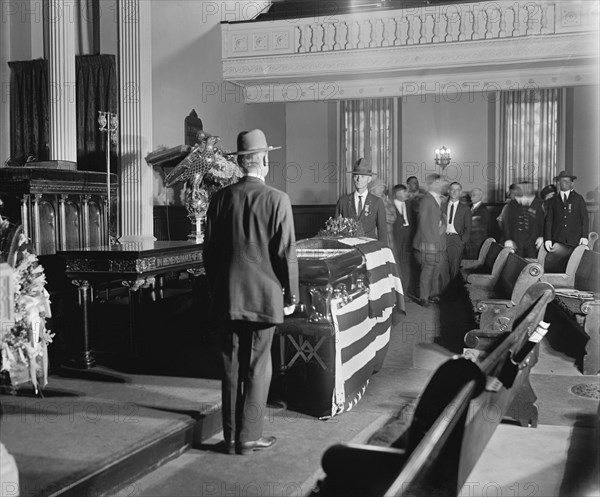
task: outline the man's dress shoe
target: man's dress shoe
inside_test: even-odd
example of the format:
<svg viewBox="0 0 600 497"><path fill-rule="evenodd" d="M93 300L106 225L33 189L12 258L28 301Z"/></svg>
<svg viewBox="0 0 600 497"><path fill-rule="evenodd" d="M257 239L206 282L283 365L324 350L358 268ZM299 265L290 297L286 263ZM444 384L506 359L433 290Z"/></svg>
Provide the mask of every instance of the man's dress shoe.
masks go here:
<svg viewBox="0 0 600 497"><path fill-rule="evenodd" d="M235 442L232 440L225 440L224 443L224 449L225 453L232 455L236 453Z"/></svg>
<svg viewBox="0 0 600 497"><path fill-rule="evenodd" d="M440 302L440 298L436 296L432 297L430 297L429 300L430 303L437 304Z"/></svg>
<svg viewBox="0 0 600 497"><path fill-rule="evenodd" d="M431 306L430 302L422 299L419 299L415 302L422 307L427 308Z"/></svg>
<svg viewBox="0 0 600 497"><path fill-rule="evenodd" d="M237 442L235 447L237 454L246 455L250 454L254 451L268 449L275 445L277 439L273 435L268 437L262 437L257 440L253 441L243 442Z"/></svg>

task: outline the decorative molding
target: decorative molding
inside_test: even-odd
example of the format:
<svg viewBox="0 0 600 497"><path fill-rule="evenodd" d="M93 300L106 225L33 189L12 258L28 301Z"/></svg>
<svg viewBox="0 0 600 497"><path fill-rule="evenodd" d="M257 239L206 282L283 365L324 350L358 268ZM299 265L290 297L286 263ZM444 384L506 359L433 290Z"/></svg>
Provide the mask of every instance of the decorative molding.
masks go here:
<svg viewBox="0 0 600 497"><path fill-rule="evenodd" d="M224 79L240 85L247 103L330 100L404 95L416 85L422 94L443 92L448 85L459 88L475 84L482 88L507 89L533 85L551 87L598 84L598 2L575 2L539 0L429 6L421 8L375 12L367 19L341 15L320 19L303 18L264 22L222 24ZM229 40L271 32L269 47L261 43L244 54L229 55ZM289 33L289 44L283 43L285 33Z"/></svg>
<svg viewBox="0 0 600 497"><path fill-rule="evenodd" d="M409 74L397 77L375 78L364 80L347 80L335 78L325 81L291 82L259 82L248 84L242 92L247 103L293 102L304 101L321 101L362 98L403 97L414 95L437 95L449 101L456 101L469 98L474 93L492 93L496 91L537 87L550 88L567 87L598 84L598 73L585 64L561 69L544 67L523 69L519 67L503 70L481 69L475 73L455 72L413 75Z"/></svg>
<svg viewBox="0 0 600 497"><path fill-rule="evenodd" d="M226 80L235 81L268 79L277 80L277 76L288 78L305 78L310 75L326 76L349 74L356 76L363 73L371 75L375 72L397 73L401 74L410 71L424 71L431 72L432 68L438 71L459 67L469 68L484 65L515 64L538 64L546 62L569 61L598 58L598 48L589 35L583 34L570 34L553 37L521 38L509 38L494 40L479 40L475 42L459 42L443 45L416 45L408 47L390 47L382 49L359 50L289 55L279 55L223 61L223 75Z"/></svg>

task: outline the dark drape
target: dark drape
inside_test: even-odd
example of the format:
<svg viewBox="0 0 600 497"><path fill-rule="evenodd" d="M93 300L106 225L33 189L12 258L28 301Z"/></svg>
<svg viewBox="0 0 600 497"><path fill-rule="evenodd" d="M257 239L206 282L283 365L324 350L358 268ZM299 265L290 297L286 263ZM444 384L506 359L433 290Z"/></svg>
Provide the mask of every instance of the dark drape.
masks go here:
<svg viewBox="0 0 600 497"><path fill-rule="evenodd" d="M106 171L106 154L107 138L106 133L99 130L98 119L98 111L117 113L118 100L117 95L117 80L115 55L104 54L100 55L76 56L77 139L78 163L78 170L97 171ZM111 145L111 172L116 173L117 162L116 149L115 145Z"/></svg>
<svg viewBox="0 0 600 497"><path fill-rule="evenodd" d="M11 70L10 91L11 161L21 165L25 162L27 156L32 156L39 160L49 160L48 77L48 68L47 61L43 59L7 62Z"/></svg>

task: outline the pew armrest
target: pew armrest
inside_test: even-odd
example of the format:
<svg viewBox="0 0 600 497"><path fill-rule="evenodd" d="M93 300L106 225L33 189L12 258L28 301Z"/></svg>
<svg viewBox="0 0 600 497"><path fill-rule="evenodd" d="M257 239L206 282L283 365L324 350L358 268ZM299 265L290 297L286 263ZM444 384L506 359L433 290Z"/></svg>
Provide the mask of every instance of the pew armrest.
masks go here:
<svg viewBox="0 0 600 497"><path fill-rule="evenodd" d="M491 288L495 284L496 280L493 275L477 274L472 274L467 277L467 282L472 285L484 288Z"/></svg>
<svg viewBox="0 0 600 497"><path fill-rule="evenodd" d="M490 312L495 313L499 313L507 309L514 307L515 303L510 300L506 299L487 299L478 301L476 306L478 311L482 313L486 313Z"/></svg>
<svg viewBox="0 0 600 497"><path fill-rule="evenodd" d="M476 259L466 259L461 261L461 269L469 270L477 268L482 266L482 264L480 260Z"/></svg>
<svg viewBox="0 0 600 497"><path fill-rule="evenodd" d="M569 275L565 273L545 273L540 279L541 281L546 282L558 288L566 288L564 287L572 288L574 285L574 275Z"/></svg>

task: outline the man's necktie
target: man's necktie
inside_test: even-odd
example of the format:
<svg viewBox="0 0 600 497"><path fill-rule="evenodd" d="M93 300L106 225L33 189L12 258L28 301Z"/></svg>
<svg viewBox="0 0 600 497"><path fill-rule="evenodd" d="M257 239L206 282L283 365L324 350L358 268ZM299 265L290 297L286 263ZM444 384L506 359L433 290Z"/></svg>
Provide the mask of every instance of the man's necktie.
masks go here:
<svg viewBox="0 0 600 497"><path fill-rule="evenodd" d="M359 195L358 202L358 211L357 213L359 217L362 211L363 206L362 201L362 196Z"/></svg>
<svg viewBox="0 0 600 497"><path fill-rule="evenodd" d="M454 208L454 203L451 203L451 206L449 220L449 224L453 224Z"/></svg>

